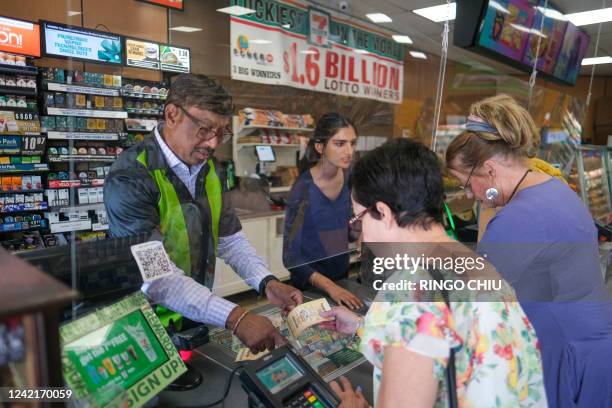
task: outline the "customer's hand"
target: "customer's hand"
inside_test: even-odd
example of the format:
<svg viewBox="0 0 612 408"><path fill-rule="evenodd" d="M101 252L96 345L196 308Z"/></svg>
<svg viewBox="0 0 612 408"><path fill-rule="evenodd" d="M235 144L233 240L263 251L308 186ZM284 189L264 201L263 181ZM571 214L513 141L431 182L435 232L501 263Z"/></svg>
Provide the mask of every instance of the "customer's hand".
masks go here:
<svg viewBox="0 0 612 408"><path fill-rule="evenodd" d="M265 350L273 351L275 347L286 343L286 341L276 328L272 324L268 318L249 312L242 319L239 323L235 334L254 354ZM237 307L230 313L227 324L227 328L233 330L238 319L244 311L241 307Z"/></svg>
<svg viewBox="0 0 612 408"><path fill-rule="evenodd" d="M327 291L328 294L339 306L344 305L351 309L360 309L363 305L362 301L356 296L352 293L345 289L335 284L332 285L334 286L330 286Z"/></svg>
<svg viewBox="0 0 612 408"><path fill-rule="evenodd" d="M273 304L282 308L283 312L287 312L303 302L303 296L300 290L276 280L271 280L266 286L265 293L269 301Z"/></svg>
<svg viewBox="0 0 612 408"><path fill-rule="evenodd" d="M332 390L337 394L341 401L339 408L368 408L369 404L360 390L353 390L352 386L348 379L341 375L340 380L340 384L334 380L329 384Z"/></svg>
<svg viewBox="0 0 612 408"><path fill-rule="evenodd" d="M337 306L328 311L324 311L320 313L320 317L335 319L320 323L321 328L334 331L345 334L354 334L359 326L363 321L362 317L352 312L343 306Z"/></svg>

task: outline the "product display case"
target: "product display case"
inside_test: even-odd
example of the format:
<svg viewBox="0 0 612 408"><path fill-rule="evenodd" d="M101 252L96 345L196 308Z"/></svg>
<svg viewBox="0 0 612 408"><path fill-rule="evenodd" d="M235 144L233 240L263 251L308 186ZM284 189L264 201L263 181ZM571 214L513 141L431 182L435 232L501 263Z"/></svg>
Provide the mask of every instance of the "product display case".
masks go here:
<svg viewBox="0 0 612 408"><path fill-rule="evenodd" d="M579 194L585 204L589 209L594 219L607 225L612 219L612 210L610 196L610 186L609 181L610 169L608 148L601 146L579 145L575 147L576 152L574 162L569 178L570 183L576 186Z"/></svg>

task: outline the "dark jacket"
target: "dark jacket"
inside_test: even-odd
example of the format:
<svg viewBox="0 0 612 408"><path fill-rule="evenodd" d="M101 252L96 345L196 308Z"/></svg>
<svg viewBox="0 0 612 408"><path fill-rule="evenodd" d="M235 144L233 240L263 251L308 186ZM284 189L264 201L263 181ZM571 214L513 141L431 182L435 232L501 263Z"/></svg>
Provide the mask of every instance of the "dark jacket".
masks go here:
<svg viewBox="0 0 612 408"><path fill-rule="evenodd" d="M193 199L187 187L169 167L153 133L142 142L123 152L112 166L104 186L104 200L109 220L111 236L118 237L147 233L154 239L164 238L160 226L160 215L158 204L161 196L159 188L149 171L158 169L162 169L176 192L184 215L189 241L191 264L191 271L183 271L211 289L214 277L215 258L210 207L206 196L205 181L210 168L208 164L202 167L197 179L196 198ZM222 206L218 232L220 237L232 235L241 230L241 224L227 198L224 187L222 197ZM225 178L220 163L213 159L213 163L222 185L226 186ZM136 159L146 150L148 169Z"/></svg>

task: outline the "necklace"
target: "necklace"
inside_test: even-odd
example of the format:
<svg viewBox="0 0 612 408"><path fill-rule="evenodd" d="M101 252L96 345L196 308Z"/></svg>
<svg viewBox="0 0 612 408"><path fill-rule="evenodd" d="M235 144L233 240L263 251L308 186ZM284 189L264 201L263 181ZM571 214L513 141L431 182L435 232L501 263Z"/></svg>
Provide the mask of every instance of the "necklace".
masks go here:
<svg viewBox="0 0 612 408"><path fill-rule="evenodd" d="M530 171L531 173L531 169L528 169L521 178L516 185L513 190L507 202L508 202L512 199L516 192L519 187L524 180L527 176Z"/></svg>

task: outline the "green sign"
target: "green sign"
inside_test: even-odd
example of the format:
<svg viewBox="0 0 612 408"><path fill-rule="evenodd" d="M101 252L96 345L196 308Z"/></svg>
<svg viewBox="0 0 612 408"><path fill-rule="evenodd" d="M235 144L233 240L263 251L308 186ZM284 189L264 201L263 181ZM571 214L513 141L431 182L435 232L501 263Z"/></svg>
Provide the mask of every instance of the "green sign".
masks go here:
<svg viewBox="0 0 612 408"><path fill-rule="evenodd" d="M60 329L64 378L77 399L81 399L97 405L112 407L124 406L127 401L129 407L140 407L157 394L186 370L179 354L143 295L139 292L117 303L102 309L64 326Z"/></svg>
<svg viewBox="0 0 612 408"><path fill-rule="evenodd" d="M256 11L251 14L240 16L244 19L268 25L282 27L291 32L302 35L308 36L313 28L309 17L310 9L307 2L300 8L295 1L290 4L275 0L231 0L231 5L245 7ZM343 46L365 50L374 54L400 61L404 61L404 46L396 42L389 37L378 34L375 30L369 30L363 26L359 27L338 20L330 15L329 22L329 40Z"/></svg>

